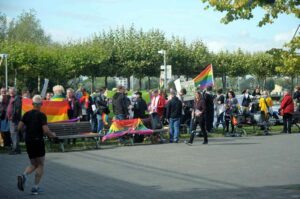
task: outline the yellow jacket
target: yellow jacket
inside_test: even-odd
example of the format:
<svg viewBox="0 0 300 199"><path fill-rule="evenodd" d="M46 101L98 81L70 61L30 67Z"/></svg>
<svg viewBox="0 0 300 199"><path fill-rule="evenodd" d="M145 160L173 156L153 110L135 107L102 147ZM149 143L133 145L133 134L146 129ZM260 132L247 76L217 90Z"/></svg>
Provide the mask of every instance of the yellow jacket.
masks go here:
<svg viewBox="0 0 300 199"><path fill-rule="evenodd" d="M261 97L259 101L259 106L261 111L265 112L266 115L268 112L268 107L272 107L273 106L273 102L271 98L272 97L267 97L266 99L263 97ZM267 106L266 104L267 102Z"/></svg>

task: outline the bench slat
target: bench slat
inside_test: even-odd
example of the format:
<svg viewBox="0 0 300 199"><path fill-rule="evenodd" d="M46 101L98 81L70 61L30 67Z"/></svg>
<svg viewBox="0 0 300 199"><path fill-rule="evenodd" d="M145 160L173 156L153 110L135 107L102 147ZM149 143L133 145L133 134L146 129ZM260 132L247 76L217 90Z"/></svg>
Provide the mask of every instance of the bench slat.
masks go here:
<svg viewBox="0 0 300 199"><path fill-rule="evenodd" d="M95 133L92 133L88 134L83 134L73 135L61 136L57 136L58 139L62 140L66 139L79 138L89 138L98 137L102 137L103 135Z"/></svg>
<svg viewBox="0 0 300 199"><path fill-rule="evenodd" d="M55 132L58 138L63 139L78 137L82 138L85 137L94 137L97 135L89 134L81 134L83 133L87 133L91 132L91 124L88 122L81 122L77 123L52 123L48 124L49 127L51 131Z"/></svg>

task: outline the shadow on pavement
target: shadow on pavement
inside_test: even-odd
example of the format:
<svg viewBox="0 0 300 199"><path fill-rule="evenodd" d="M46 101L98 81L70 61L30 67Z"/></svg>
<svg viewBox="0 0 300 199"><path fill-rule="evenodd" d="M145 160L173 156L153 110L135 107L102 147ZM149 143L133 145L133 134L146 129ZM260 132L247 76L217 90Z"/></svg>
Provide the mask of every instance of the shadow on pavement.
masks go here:
<svg viewBox="0 0 300 199"><path fill-rule="evenodd" d="M48 198L65 199L92 199L96 198L113 199L154 199L158 198L183 199L207 198L214 199L235 199L233 198L275 199L300 198L300 185L269 186L259 187L247 187L233 183L185 173L176 172L166 169L159 169L153 166L144 165L138 162L133 162L119 159L116 157L108 157L104 155L85 152L79 152L75 153L68 153L69 158L77 158L81 160L80 165L66 165L56 162L58 159L64 163L65 154L60 154L54 158L46 161L45 175L41 184L45 192L38 196L39 199ZM33 198L30 194L30 189L33 183L33 175L30 176L25 192L21 192L17 189L16 182L16 177L24 168L28 162L27 155L23 155L15 156L1 155L0 169L1 173L0 182L0 198L6 199ZM119 168L117 172L124 172L123 179L116 177L112 177L111 173L106 173L109 171L113 172L115 168ZM178 181L181 187L188 183L193 184L195 188L178 189ZM161 179L170 180L162 186L160 182L155 181L156 175ZM96 166L101 164L104 165L110 165L112 169L101 169ZM136 183L132 182L131 171L136 171L135 179L138 178ZM177 183L177 188L172 189L172 186ZM91 164L93 166L91 170L88 169ZM147 186L143 182L149 182ZM244 143L248 145L254 143ZM124 178L127 174L129 178ZM233 144L231 143L222 143L225 144Z"/></svg>
<svg viewBox="0 0 300 199"><path fill-rule="evenodd" d="M162 198L183 199L208 198L212 199L237 198L251 198L255 199L266 198L279 199L296 198L300 197L299 185L292 185L269 187L250 188L244 187L239 187L232 189L210 189L201 189L201 185L196 189L181 191L167 191L161 190L160 186L143 186L109 177L101 174L101 170L98 174L82 170L64 166L59 164L51 163L46 170L42 185L45 192L37 196L40 199L46 198L69 199L92 199L96 198L113 199L149 199ZM5 176L4 180L1 176L1 181L0 188L1 198L6 199L33 198L29 191L30 187L29 182L25 191L25 192L18 191L16 185L16 174L13 175Z"/></svg>

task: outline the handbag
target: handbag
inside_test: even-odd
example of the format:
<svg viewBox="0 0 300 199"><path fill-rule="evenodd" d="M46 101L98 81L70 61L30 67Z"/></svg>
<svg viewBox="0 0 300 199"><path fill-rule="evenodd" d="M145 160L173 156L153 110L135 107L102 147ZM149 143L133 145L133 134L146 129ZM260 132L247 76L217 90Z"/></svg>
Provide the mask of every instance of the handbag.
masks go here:
<svg viewBox="0 0 300 199"><path fill-rule="evenodd" d="M238 121L236 117L234 115L232 118L232 123L235 127L238 123Z"/></svg>

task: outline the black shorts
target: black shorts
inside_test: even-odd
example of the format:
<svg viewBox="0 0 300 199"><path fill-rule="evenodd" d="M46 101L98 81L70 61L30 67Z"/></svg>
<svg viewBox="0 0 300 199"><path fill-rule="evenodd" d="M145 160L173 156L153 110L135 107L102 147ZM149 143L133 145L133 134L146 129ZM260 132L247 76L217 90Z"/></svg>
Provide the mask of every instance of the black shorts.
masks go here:
<svg viewBox="0 0 300 199"><path fill-rule="evenodd" d="M28 155L30 159L36 159L34 158L44 157L45 155L45 147L44 140L36 140L34 141L26 141L26 147Z"/></svg>

